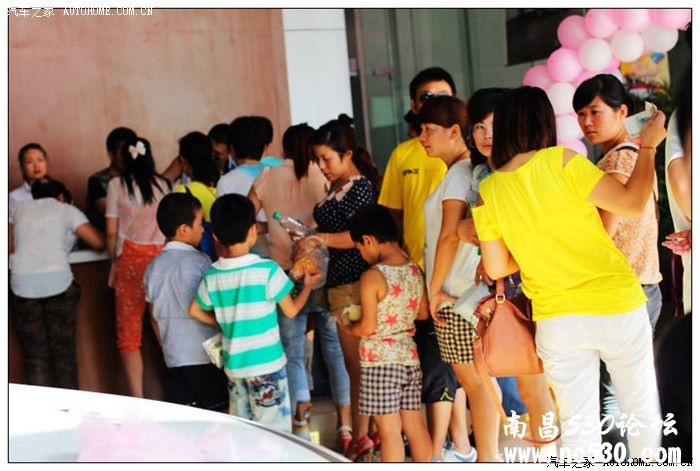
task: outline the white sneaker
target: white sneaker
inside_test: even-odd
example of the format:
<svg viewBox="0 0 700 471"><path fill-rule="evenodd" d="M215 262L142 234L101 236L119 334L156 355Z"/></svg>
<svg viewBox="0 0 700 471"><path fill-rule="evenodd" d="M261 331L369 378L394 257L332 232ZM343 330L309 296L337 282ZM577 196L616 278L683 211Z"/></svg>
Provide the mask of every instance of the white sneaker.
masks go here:
<svg viewBox="0 0 700 471"><path fill-rule="evenodd" d="M472 446L470 452L466 454L459 453L453 449L444 451L444 462L468 462L472 463L477 461L477 453L475 448Z"/></svg>
<svg viewBox="0 0 700 471"><path fill-rule="evenodd" d="M307 420L299 421L293 418L292 433L297 436L305 440L309 441L311 440L309 424Z"/></svg>

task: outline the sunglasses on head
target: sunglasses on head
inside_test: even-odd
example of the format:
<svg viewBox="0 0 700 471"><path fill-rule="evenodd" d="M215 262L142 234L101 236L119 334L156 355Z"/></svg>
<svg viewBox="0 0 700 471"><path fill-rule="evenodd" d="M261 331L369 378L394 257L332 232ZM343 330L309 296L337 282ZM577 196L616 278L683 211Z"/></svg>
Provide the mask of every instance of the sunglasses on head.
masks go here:
<svg viewBox="0 0 700 471"><path fill-rule="evenodd" d="M436 94L428 91L423 93L419 96L419 100L423 103L425 103L432 98L436 96L450 96L449 92L443 91L441 91L437 93Z"/></svg>

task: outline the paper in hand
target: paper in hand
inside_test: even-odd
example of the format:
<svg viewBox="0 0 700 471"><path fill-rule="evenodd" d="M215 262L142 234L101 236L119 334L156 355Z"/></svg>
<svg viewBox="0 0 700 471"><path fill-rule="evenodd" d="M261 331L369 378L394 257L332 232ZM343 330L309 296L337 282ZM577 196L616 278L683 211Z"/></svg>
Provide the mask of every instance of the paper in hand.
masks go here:
<svg viewBox="0 0 700 471"><path fill-rule="evenodd" d="M657 107L653 104L645 101L645 107L644 111L625 118L625 126L629 135L632 136L639 136L645 123L655 115L657 111Z"/></svg>

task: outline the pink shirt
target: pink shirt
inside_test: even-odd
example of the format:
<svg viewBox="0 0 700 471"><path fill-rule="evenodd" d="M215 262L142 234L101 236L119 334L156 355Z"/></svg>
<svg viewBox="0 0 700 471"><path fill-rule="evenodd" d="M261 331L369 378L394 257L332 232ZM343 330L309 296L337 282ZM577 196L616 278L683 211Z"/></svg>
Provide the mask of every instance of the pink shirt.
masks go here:
<svg viewBox="0 0 700 471"><path fill-rule="evenodd" d="M285 270L289 270L292 266L291 255L292 242L285 230L272 217L274 212L278 211L284 216L290 216L307 225L313 225L313 207L326 196L327 181L316 164L311 164L307 176L298 181L294 172L294 165L292 160L286 159L282 165L277 167L266 167L253 184L266 216L268 223L268 230L270 257Z"/></svg>
<svg viewBox="0 0 700 471"><path fill-rule="evenodd" d="M126 187L122 185L119 177L113 177L107 187L106 218L118 218L118 230L116 250L117 257L121 253L124 239L142 245L164 245L165 237L160 231L156 218L158 204L164 195L170 192L164 180L161 185L165 194L154 186L154 200L148 205L144 205L138 185L134 184L134 197L130 196Z"/></svg>

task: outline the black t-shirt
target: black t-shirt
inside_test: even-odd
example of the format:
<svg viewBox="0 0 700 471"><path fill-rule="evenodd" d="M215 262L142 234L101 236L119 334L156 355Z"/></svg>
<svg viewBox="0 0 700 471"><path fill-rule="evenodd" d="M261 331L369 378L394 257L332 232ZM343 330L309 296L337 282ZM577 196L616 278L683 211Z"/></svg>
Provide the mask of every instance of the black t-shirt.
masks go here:
<svg viewBox="0 0 700 471"><path fill-rule="evenodd" d="M104 213L100 211L96 208L95 203L98 199L107 197L107 186L112 177L108 167L90 176L88 180L88 188L86 200L85 211L87 217L91 224L101 231L105 232L105 218Z"/></svg>

